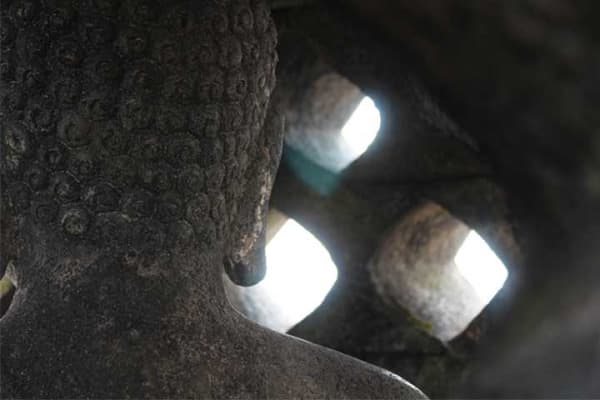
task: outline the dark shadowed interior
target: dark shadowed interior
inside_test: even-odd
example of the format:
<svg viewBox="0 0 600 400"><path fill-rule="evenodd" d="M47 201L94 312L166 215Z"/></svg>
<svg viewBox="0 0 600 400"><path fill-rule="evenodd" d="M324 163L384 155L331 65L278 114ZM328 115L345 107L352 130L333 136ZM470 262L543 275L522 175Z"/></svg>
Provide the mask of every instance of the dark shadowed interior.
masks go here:
<svg viewBox="0 0 600 400"><path fill-rule="evenodd" d="M600 78L600 3L594 0L269 0L2 0L0 8L0 398L163 398L332 399L495 398L600 398L600 246Z"/></svg>

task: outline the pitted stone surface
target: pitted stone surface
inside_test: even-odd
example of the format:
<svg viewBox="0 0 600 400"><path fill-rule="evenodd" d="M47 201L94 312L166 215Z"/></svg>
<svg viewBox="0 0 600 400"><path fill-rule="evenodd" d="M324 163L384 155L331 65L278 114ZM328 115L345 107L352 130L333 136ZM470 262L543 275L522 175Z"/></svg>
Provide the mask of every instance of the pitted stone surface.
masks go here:
<svg viewBox="0 0 600 400"><path fill-rule="evenodd" d="M251 284L262 277L264 217L281 149L282 122L268 102L275 83L276 35L266 4L259 1L41 0L2 2L0 113L2 178L1 270L11 264L10 278L18 285L13 304L1 321L0 393L7 398L164 398L413 397L421 394L401 379L341 355L258 328L235 313L228 305L221 283L222 266L238 283Z"/></svg>
<svg viewBox="0 0 600 400"><path fill-rule="evenodd" d="M232 160L255 159L260 146L259 136L266 113L268 95L274 86L275 36L272 22L262 22L268 15L265 7L245 2L233 4L208 3L198 6L135 2L97 4L49 3L32 1L3 4L3 59L10 54L18 55L7 60L7 69L14 72L3 80L2 116L4 185L8 186L9 213L17 214L42 229L66 233L66 242L77 236L82 242L93 242L97 221L105 212L119 213L130 220L121 228L131 230L130 224L147 224L144 218L157 222L145 227L164 236L169 222L190 223L194 228L194 234L212 243L237 216L235 204L246 190L248 165L235 165ZM127 243L122 243L111 251L128 252ZM52 212L48 204L56 204L61 212ZM207 199L208 192L224 194Z"/></svg>

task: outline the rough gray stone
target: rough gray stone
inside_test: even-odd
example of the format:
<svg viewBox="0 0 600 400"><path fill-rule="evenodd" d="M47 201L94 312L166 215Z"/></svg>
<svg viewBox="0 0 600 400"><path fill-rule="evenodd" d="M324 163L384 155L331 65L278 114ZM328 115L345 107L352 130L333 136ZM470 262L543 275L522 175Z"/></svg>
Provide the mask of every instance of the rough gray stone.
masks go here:
<svg viewBox="0 0 600 400"><path fill-rule="evenodd" d="M10 279L18 286L13 303L0 322L0 390L2 398L422 398L422 393L397 376L335 352L258 327L234 312L226 299L221 280L223 265L234 281L248 285L260 279L265 212L280 152L281 120L268 104L275 81L276 33L265 3L258 1L157 2L142 0L73 2L20 0L2 2L2 93L0 112L2 131L2 194L1 268L11 265Z"/></svg>

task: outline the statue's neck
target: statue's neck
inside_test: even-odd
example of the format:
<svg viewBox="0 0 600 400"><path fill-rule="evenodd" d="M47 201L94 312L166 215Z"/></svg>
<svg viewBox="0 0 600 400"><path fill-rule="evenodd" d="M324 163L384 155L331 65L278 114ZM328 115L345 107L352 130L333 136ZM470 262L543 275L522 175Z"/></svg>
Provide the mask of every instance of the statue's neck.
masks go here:
<svg viewBox="0 0 600 400"><path fill-rule="evenodd" d="M17 284L24 288L50 284L49 290L30 290L30 294L62 298L65 307L101 308L103 314L114 313L116 317L133 318L148 316L160 319L185 319L191 323L205 319L218 320L228 312L228 304L222 283L223 257L222 246L215 242L210 246L194 237L186 241L183 234L172 229L165 232L148 232L154 227L140 225L132 227L132 232L123 232L118 229L110 231L117 237L109 242L96 240L94 233L84 240L38 235L35 251L19 260ZM124 236L143 237L139 242L128 241ZM139 232L148 228L144 235Z"/></svg>

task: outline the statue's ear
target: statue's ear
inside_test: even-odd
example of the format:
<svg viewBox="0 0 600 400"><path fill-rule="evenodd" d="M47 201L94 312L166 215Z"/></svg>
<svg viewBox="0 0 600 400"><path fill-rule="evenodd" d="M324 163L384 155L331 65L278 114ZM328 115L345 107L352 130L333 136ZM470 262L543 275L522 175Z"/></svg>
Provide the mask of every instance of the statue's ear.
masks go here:
<svg viewBox="0 0 600 400"><path fill-rule="evenodd" d="M238 285L245 286L251 286L263 279L266 271L266 257L265 253L268 206L271 191L275 178L281 155L283 136L283 118L277 107L271 104L267 113L261 134L250 148L249 155L249 165L245 172L246 180L243 204L239 205L236 221L233 222L233 239L224 261L225 270L231 280Z"/></svg>
<svg viewBox="0 0 600 400"><path fill-rule="evenodd" d="M262 228L260 233L249 252L240 258L233 256L227 257L224 264L226 273L229 277L236 285L245 286L251 286L259 282L264 278L266 271L265 236L265 228Z"/></svg>

